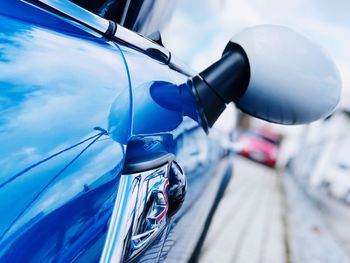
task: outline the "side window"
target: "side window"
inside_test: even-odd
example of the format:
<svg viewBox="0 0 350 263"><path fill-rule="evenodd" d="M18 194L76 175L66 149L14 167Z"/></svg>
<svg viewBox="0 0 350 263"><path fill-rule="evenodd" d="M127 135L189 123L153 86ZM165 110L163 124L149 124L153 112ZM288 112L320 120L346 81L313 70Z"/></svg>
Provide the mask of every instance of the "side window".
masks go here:
<svg viewBox="0 0 350 263"><path fill-rule="evenodd" d="M126 0L70 0L70 1L91 12L96 14L109 20L112 20L118 23L119 23L124 11L126 4L130 1Z"/></svg>

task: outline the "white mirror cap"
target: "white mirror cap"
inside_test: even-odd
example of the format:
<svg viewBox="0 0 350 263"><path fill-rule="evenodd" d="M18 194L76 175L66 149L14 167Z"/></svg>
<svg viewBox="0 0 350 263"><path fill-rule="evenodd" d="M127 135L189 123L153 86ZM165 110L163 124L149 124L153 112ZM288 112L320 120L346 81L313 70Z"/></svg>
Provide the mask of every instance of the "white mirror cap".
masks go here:
<svg viewBox="0 0 350 263"><path fill-rule="evenodd" d="M247 29L237 34L231 41L241 45L249 58L251 73L248 89L238 102L237 106L250 115L272 122L284 124L299 124L308 123L328 116L333 112L340 99L341 87L341 79L337 68L333 62L323 51L320 47L303 36L284 26L262 25Z"/></svg>

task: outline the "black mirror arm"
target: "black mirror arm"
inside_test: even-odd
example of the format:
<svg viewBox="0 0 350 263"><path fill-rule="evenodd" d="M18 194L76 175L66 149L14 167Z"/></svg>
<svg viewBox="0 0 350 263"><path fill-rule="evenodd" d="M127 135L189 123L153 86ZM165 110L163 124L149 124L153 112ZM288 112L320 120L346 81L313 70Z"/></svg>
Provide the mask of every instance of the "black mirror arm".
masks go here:
<svg viewBox="0 0 350 263"><path fill-rule="evenodd" d="M236 102L243 96L247 89L250 77L250 69L248 57L241 46L233 42L229 42L225 49L222 57L217 61L192 79L192 84L195 90L199 105L202 110L202 120L208 127L212 127L215 122L224 110L227 104L231 102Z"/></svg>

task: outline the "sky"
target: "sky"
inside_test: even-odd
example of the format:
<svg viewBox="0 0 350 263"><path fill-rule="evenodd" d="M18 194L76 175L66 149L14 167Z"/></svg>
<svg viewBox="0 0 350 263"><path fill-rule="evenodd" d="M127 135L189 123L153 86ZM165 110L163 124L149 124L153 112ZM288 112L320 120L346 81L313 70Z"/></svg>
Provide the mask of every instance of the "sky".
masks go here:
<svg viewBox="0 0 350 263"><path fill-rule="evenodd" d="M229 39L244 28L262 24L274 24L287 26L301 33L321 46L334 60L340 72L343 84L343 92L340 107L350 109L350 0L340 0L331 1L323 0L262 0L178 0L177 7L170 22L163 32L163 42L168 49L186 62L197 71L201 71L219 58Z"/></svg>

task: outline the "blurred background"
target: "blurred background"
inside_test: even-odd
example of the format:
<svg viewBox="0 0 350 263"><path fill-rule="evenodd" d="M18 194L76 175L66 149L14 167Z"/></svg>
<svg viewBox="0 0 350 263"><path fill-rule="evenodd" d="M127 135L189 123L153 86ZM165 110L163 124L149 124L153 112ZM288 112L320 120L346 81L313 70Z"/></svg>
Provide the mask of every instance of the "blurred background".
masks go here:
<svg viewBox="0 0 350 263"><path fill-rule="evenodd" d="M200 258L200 262L350 262L350 93L350 15L350 1L341 1L311 0L307 1L295 0L282 1L272 0L179 0L175 12L162 37L165 46L197 71L201 71L220 57L229 39L244 28L261 24L272 24L285 25L292 28L321 45L328 54L335 60L343 80L343 92L341 102L334 114L326 119L304 126L285 126L269 124L244 115L230 105L215 126L211 136L216 134L215 129L225 133L232 142L226 141L236 151L234 176L218 209L204 245Z"/></svg>

